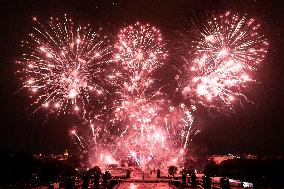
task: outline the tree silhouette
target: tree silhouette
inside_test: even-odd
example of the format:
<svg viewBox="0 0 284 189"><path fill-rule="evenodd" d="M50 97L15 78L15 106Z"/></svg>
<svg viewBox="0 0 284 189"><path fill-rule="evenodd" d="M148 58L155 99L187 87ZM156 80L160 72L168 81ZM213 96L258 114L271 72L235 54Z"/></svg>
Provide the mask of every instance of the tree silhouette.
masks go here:
<svg viewBox="0 0 284 189"><path fill-rule="evenodd" d="M169 176L170 174L173 178L174 176L175 175L177 171L177 167L175 166L169 166L168 170Z"/></svg>

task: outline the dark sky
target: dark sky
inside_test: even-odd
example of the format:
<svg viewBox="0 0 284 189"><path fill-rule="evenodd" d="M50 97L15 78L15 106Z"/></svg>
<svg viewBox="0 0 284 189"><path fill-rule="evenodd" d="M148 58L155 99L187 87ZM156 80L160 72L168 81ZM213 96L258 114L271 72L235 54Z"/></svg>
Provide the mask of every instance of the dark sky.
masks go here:
<svg viewBox="0 0 284 189"><path fill-rule="evenodd" d="M160 28L164 34L164 38L171 38L180 26L199 17L205 17L213 13L220 13L226 10L230 10L234 12L245 13L263 22L264 30L270 41L270 47L264 66L258 70L256 77L259 82L248 95L255 104L247 104L246 108L228 116L213 112L209 115L205 110L198 115L195 123L202 131L195 139L196 143L205 148L207 153L245 153L284 154L284 117L283 113L284 103L283 97L284 89L284 71L283 55L284 29L284 1L278 0L212 0L208 1L184 0L126 0L122 1L94 0L57 0L44 1L34 0L1 0L0 5L0 28L0 88L1 92L0 105L1 118L0 125L0 148L8 148L13 151L22 150L29 150L35 152L60 152L72 146L68 130L76 124L76 118L65 116L49 119L45 122L44 112L40 112L30 117L28 94L24 91L17 92L22 85L14 73L16 69L15 61L21 53L20 46L20 41L26 38L32 27L32 17L36 16L43 20L51 16L62 16L65 12L74 19L83 23L97 23L102 25L114 34L118 27L139 21L148 22Z"/></svg>

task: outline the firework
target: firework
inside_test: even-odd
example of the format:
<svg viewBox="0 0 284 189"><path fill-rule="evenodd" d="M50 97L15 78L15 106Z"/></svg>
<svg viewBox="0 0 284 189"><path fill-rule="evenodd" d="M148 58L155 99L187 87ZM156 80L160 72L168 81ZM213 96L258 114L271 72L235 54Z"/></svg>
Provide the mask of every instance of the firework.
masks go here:
<svg viewBox="0 0 284 189"><path fill-rule="evenodd" d="M145 25L138 23L124 28L119 32L118 36L118 40L115 46L115 59L120 63L121 63L124 69L140 77L143 75L151 73L154 70L162 65L167 55L165 51L165 46L163 42L162 35L158 29L148 24Z"/></svg>
<svg viewBox="0 0 284 189"><path fill-rule="evenodd" d="M42 24L34 18L35 24L34 31L29 36L29 40L22 42L25 52L18 62L23 67L19 72L23 81L23 86L28 89L33 93L34 101L38 108L44 107L52 111L61 112L80 112L86 112L86 107L90 106L90 100L95 99L99 102L103 99L108 90L104 89L106 85L114 82L119 73L114 69L109 69L111 61L109 56L111 48L107 44L107 37L101 34L101 28L99 33L92 30L90 25L84 26L80 26L75 24L65 15L64 19L52 18L45 24Z"/></svg>
<svg viewBox="0 0 284 189"><path fill-rule="evenodd" d="M190 141L190 136L192 136L193 129L191 128L193 120L191 110L186 108L183 104L177 107L171 106L169 101L164 99L160 93L157 93L154 98L148 99L144 96L138 96L132 97L126 95L124 100L120 102L114 112L113 124L120 124L125 126L121 133L118 151L122 149L125 156L127 152L138 164L143 166L153 159L157 162L161 162L165 163L173 159L178 159L183 157L182 155L187 145Z"/></svg>
<svg viewBox="0 0 284 189"><path fill-rule="evenodd" d="M197 102L209 107L219 108L225 106L232 108L237 100L240 102L247 97L241 92L249 83L253 81L252 76L253 72L258 68L265 57L267 51L268 43L264 36L259 34L260 25L256 23L254 19L248 19L244 16L243 18L226 11L226 14L214 18L207 23L200 33L199 33L193 60L186 59L187 63L185 68L186 72L182 86L184 96L193 99L198 96Z"/></svg>
<svg viewBox="0 0 284 189"><path fill-rule="evenodd" d="M74 136L74 143L78 145L78 149L81 153L85 154L87 153L89 158L86 163L93 166L98 165L109 164L116 163L112 155L116 148L120 138L119 128L111 127L111 125L104 121L99 116L95 118L94 117L95 121L86 120L81 123L81 126L76 129L71 130L71 136Z"/></svg>

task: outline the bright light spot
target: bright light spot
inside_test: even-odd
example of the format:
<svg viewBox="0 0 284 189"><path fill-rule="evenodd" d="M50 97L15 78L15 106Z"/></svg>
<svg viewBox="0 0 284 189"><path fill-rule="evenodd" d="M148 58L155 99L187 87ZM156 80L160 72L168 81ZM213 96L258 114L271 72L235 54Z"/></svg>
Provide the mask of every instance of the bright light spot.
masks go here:
<svg viewBox="0 0 284 189"><path fill-rule="evenodd" d="M156 133L155 134L156 139L160 138L160 135L158 132Z"/></svg>
<svg viewBox="0 0 284 189"><path fill-rule="evenodd" d="M193 79L193 82L197 82L198 80L197 76L196 78L195 76Z"/></svg>
<svg viewBox="0 0 284 189"><path fill-rule="evenodd" d="M100 95L104 92L100 90L97 90L97 94Z"/></svg>
<svg viewBox="0 0 284 189"><path fill-rule="evenodd" d="M98 57L100 57L100 53L96 53L95 55L96 59Z"/></svg>
<svg viewBox="0 0 284 189"><path fill-rule="evenodd" d="M207 100L210 101L212 100L212 96L208 94L207 96Z"/></svg>
<svg viewBox="0 0 284 189"><path fill-rule="evenodd" d="M197 90L198 95L206 95L208 92L205 85L198 85Z"/></svg>
<svg viewBox="0 0 284 189"><path fill-rule="evenodd" d="M139 52L140 53L137 53L136 57L138 60L142 60L143 58L143 53Z"/></svg>
<svg viewBox="0 0 284 189"><path fill-rule="evenodd" d="M134 157L136 157L136 152L132 151L130 151L130 154Z"/></svg>
<svg viewBox="0 0 284 189"><path fill-rule="evenodd" d="M52 54L48 53L46 53L46 56L49 58L53 57L52 56Z"/></svg>
<svg viewBox="0 0 284 189"><path fill-rule="evenodd" d="M137 184L135 183L130 183L130 189L137 189Z"/></svg>
<svg viewBox="0 0 284 189"><path fill-rule="evenodd" d="M69 96L68 94L69 98L75 98L76 97L78 93L75 89L71 89L69 92Z"/></svg>
<svg viewBox="0 0 284 189"><path fill-rule="evenodd" d="M87 63L84 59L78 58L78 61L81 63L86 64Z"/></svg>
<svg viewBox="0 0 284 189"><path fill-rule="evenodd" d="M49 103L44 103L43 105L46 109L49 105Z"/></svg>
<svg viewBox="0 0 284 189"><path fill-rule="evenodd" d="M189 95L191 91L190 87L185 87L182 92L183 95L185 96Z"/></svg>
<svg viewBox="0 0 284 189"><path fill-rule="evenodd" d="M111 164L112 162L112 158L108 155L107 154L105 161L106 159L106 162L107 164Z"/></svg>
<svg viewBox="0 0 284 189"><path fill-rule="evenodd" d="M40 49L42 52L46 52L45 48L44 47L40 47Z"/></svg>
<svg viewBox="0 0 284 189"><path fill-rule="evenodd" d="M31 78L29 81L28 79L28 84L30 84L34 83L34 82Z"/></svg>
<svg viewBox="0 0 284 189"><path fill-rule="evenodd" d="M206 42L215 43L216 41L215 37L213 36L215 35L208 35L210 36L206 36L205 39Z"/></svg>
<svg viewBox="0 0 284 189"><path fill-rule="evenodd" d="M234 96L229 96L229 100L232 101L234 100Z"/></svg>
<svg viewBox="0 0 284 189"><path fill-rule="evenodd" d="M119 54L116 54L115 57L116 59L120 59L121 58Z"/></svg>
<svg viewBox="0 0 284 189"><path fill-rule="evenodd" d="M218 57L224 57L228 55L228 50L226 49L222 49L220 52L219 50Z"/></svg>
<svg viewBox="0 0 284 189"><path fill-rule="evenodd" d="M75 106L74 110L77 111L79 111L79 107L77 106Z"/></svg>

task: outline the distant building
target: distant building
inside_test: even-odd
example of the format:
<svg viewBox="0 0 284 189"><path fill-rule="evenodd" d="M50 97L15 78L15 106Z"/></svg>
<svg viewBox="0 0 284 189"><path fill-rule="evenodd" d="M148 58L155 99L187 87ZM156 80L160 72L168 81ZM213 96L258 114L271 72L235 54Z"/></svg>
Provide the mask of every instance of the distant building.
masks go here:
<svg viewBox="0 0 284 189"><path fill-rule="evenodd" d="M241 157L239 156L235 156L231 154L226 154L228 155L214 155L209 157L208 160L213 160L216 164L220 164L224 161L232 159L237 159Z"/></svg>
<svg viewBox="0 0 284 189"><path fill-rule="evenodd" d="M245 156L244 159L250 159L254 160L258 159L258 156L256 155L249 154Z"/></svg>
<svg viewBox="0 0 284 189"><path fill-rule="evenodd" d="M67 149L66 149L64 153L62 154L41 154L43 153L38 154L34 154L33 157L37 159L46 160L55 160L53 159L63 161L68 159L70 156Z"/></svg>

